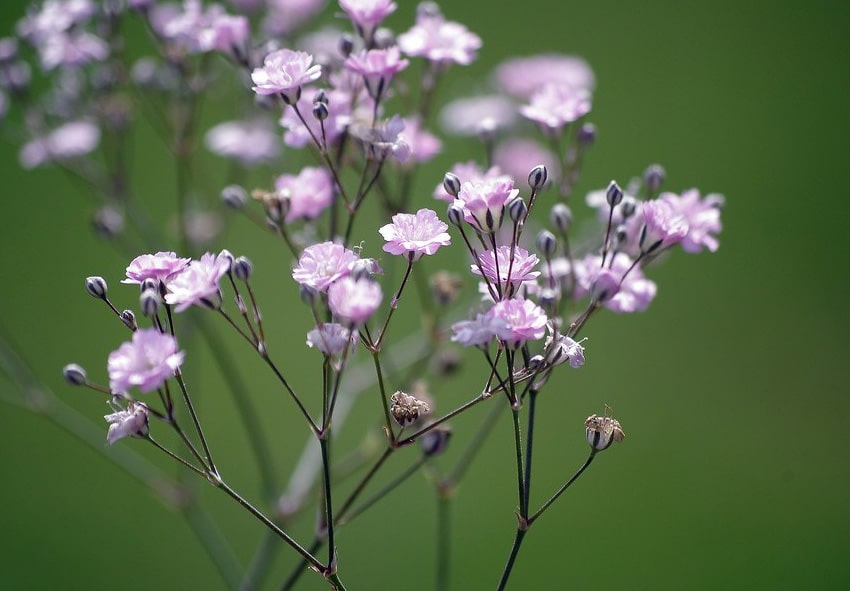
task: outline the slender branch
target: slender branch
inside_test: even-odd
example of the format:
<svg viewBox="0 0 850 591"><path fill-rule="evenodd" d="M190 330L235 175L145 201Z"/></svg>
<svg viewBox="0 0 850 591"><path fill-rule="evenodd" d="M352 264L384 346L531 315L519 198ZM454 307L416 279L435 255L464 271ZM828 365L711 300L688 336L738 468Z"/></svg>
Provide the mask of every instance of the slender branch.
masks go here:
<svg viewBox="0 0 850 591"><path fill-rule="evenodd" d="M592 462L596 454L596 450L592 448L590 455L572 477L533 514L528 519L529 526L535 521L568 489L589 466Z"/></svg>

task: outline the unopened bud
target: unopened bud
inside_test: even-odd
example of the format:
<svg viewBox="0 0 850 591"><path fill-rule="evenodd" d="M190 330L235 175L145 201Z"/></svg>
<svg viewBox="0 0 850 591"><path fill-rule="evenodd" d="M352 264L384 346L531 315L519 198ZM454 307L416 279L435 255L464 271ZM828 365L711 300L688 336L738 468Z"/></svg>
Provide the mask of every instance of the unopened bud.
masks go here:
<svg viewBox="0 0 850 591"><path fill-rule="evenodd" d="M601 451L607 449L614 442L622 442L625 436L620 424L616 419L606 416L601 417L594 414L587 418L585 423L586 431L586 439L594 451Z"/></svg>
<svg viewBox="0 0 850 591"><path fill-rule="evenodd" d="M110 206L104 206L96 211L91 222L96 233L104 238L113 238L121 233L124 227L124 215L117 209Z"/></svg>
<svg viewBox="0 0 850 591"><path fill-rule="evenodd" d="M159 281L149 277L145 279L140 283L140 293L148 290L158 290Z"/></svg>
<svg viewBox="0 0 850 591"><path fill-rule="evenodd" d="M328 106L328 97L323 89L319 89L315 95L313 101L315 103L323 103Z"/></svg>
<svg viewBox="0 0 850 591"><path fill-rule="evenodd" d="M302 301L309 306L313 306L318 296L318 291L314 288L307 285L301 284L299 288L299 295Z"/></svg>
<svg viewBox="0 0 850 591"><path fill-rule="evenodd" d="M543 366L545 362L545 358L541 354L536 354L529 359L528 364L528 368L533 371L537 370Z"/></svg>
<svg viewBox="0 0 850 591"><path fill-rule="evenodd" d="M390 413L399 425L403 427L407 426L415 422L420 416L430 412L430 407L427 402L418 399L401 391L396 391L391 397Z"/></svg>
<svg viewBox="0 0 850 591"><path fill-rule="evenodd" d="M106 281L99 276L86 277L85 284L86 291L93 297L99 299L105 299L108 289Z"/></svg>
<svg viewBox="0 0 850 591"><path fill-rule="evenodd" d="M432 457L443 453L447 448L452 432L448 427L437 427L420 436L420 443L425 456Z"/></svg>
<svg viewBox="0 0 850 591"><path fill-rule="evenodd" d="M250 277L253 271L253 266L250 260L246 257L240 256L233 261L232 266L232 272L236 278L242 281L247 281Z"/></svg>
<svg viewBox="0 0 850 591"><path fill-rule="evenodd" d="M528 207L522 197L517 196L508 203L507 208L509 218L515 223L518 223L526 217L528 211Z"/></svg>
<svg viewBox="0 0 850 591"><path fill-rule="evenodd" d="M446 192L453 197L457 197L461 188L461 181L459 177L453 173L447 172L444 176L443 183L443 187Z"/></svg>
<svg viewBox="0 0 850 591"><path fill-rule="evenodd" d="M87 373L83 367L74 363L66 365L63 369L63 377L70 385L79 386L87 384Z"/></svg>
<svg viewBox="0 0 850 591"><path fill-rule="evenodd" d="M540 191L545 185L548 179L548 171L545 165L536 165L531 171L528 177L528 183L533 192Z"/></svg>
<svg viewBox="0 0 850 591"><path fill-rule="evenodd" d="M547 287L540 290L538 298L540 305L546 308L552 308L557 303L560 298L560 292L556 289Z"/></svg>
<svg viewBox="0 0 850 591"><path fill-rule="evenodd" d="M231 252L227 249L223 249L219 254L217 258L223 260L227 261L228 267L228 273L232 270L233 263L235 258Z"/></svg>
<svg viewBox="0 0 850 591"><path fill-rule="evenodd" d="M624 194L620 186L616 183L613 179L609 184L606 193L606 199L610 207L614 207L618 205L623 200Z"/></svg>
<svg viewBox="0 0 850 591"><path fill-rule="evenodd" d="M239 210L243 208L247 202L248 195L246 191L242 186L233 184L225 187L221 192L221 198L224 204L233 209Z"/></svg>
<svg viewBox="0 0 850 591"><path fill-rule="evenodd" d="M634 198L626 196L623 200L621 204L621 214L624 221L632 216L636 211L637 206L637 202Z"/></svg>
<svg viewBox="0 0 850 591"><path fill-rule="evenodd" d="M539 232L536 240L536 244L538 249L548 261L555 252L557 247L557 239L549 230L543 230Z"/></svg>
<svg viewBox="0 0 850 591"><path fill-rule="evenodd" d="M562 203L557 203L552 208L550 214L550 221L553 227L561 233L567 233L572 222L572 213L568 206Z"/></svg>
<svg viewBox="0 0 850 591"><path fill-rule="evenodd" d="M154 289L146 289L140 293L140 307L144 316L151 318L157 314L162 301L158 292Z"/></svg>
<svg viewBox="0 0 850 591"><path fill-rule="evenodd" d="M618 249L628 242L628 230L625 225L621 225L616 228L614 236L615 238L615 243Z"/></svg>
<svg viewBox="0 0 850 591"><path fill-rule="evenodd" d="M125 310L120 313L120 318L127 328L134 332L138 327L135 314L130 310Z"/></svg>
<svg viewBox="0 0 850 591"><path fill-rule="evenodd" d="M339 50L342 57L347 58L350 56L353 51L354 47L354 41L351 35L347 34L341 35L339 42Z"/></svg>
<svg viewBox="0 0 850 591"><path fill-rule="evenodd" d="M395 45L395 35L389 28L381 27L374 32L373 38L373 42L375 49L386 49L394 45Z"/></svg>
<svg viewBox="0 0 850 591"><path fill-rule="evenodd" d="M665 169L660 164L653 164L647 168L644 174L644 181L649 192L653 194L659 190L665 179L666 175Z"/></svg>
<svg viewBox="0 0 850 591"><path fill-rule="evenodd" d="M464 220L463 207L454 203L453 203L447 207L447 218L450 223L456 226L460 227Z"/></svg>
<svg viewBox="0 0 850 591"><path fill-rule="evenodd" d="M597 127L592 123L585 123L580 126L577 134L577 138L580 145L584 147L588 147L595 143L597 135Z"/></svg>
<svg viewBox="0 0 850 591"><path fill-rule="evenodd" d="M319 121L324 121L328 118L329 114L329 110L327 104L323 102L314 102L312 112L315 119Z"/></svg>

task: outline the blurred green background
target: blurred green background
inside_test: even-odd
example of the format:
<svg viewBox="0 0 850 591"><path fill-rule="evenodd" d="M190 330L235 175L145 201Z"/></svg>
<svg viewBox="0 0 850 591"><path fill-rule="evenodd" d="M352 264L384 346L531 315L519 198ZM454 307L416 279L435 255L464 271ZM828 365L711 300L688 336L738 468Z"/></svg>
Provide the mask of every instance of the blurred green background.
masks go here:
<svg viewBox="0 0 850 591"><path fill-rule="evenodd" d="M655 161L666 166L670 191L695 187L727 196L721 247L716 255L677 255L650 272L660 292L647 314L624 317L603 313L588 326L588 364L579 372L561 371L546 392L536 448L534 497L542 501L586 457L582 421L610 403L629 438L605 454L530 533L514 571L512 589L838 589L850 585L850 509L848 317L847 195L841 180L849 158L850 8L841 2L565 2L528 1L443 3L445 15L468 26L485 40L478 62L452 77L442 96L454 96L480 88L493 65L511 56L553 51L582 54L599 79L591 117L600 137L588 158L579 192L604 186L611 177L624 181ZM40 416L5 404L0 409L1 514L0 589L224 588L183 518L111 463ZM117 285L127 261L87 231L91 207L56 169L20 170L16 145L6 138L0 147L4 208L0 321L46 386L98 424L107 407L95 394L66 387L59 372L69 360L85 364L93 378L105 381L105 358L127 335L82 289L85 275L103 274L123 307L135 306L135 292ZM417 475L379 506L339 534L340 572L351 590L432 589L434 497L426 481ZM494 589L513 537L515 496L510 422L504 419L460 488L454 504L453 589ZM285 369L319 361L315 352L301 352L307 326L281 245L238 218L220 246L252 257L275 356ZM187 372L225 477L252 499L259 499L256 473L231 403L205 352L189 353ZM307 434L257 361L234 343L233 358L251 378L249 395L260 406L282 471L289 471ZM158 142L141 132L138 138L138 193L151 197L159 222L167 220L174 173ZM256 547L262 528L220 494L201 486L200 492L245 564ZM417 177L421 204L430 203L430 191L451 163L477 155L472 145L459 142ZM481 360L469 358L462 377L435 394L441 409L449 409L480 387ZM346 429L353 445L373 423L374 400L368 397ZM6 0L0 8L0 36L10 32L26 3ZM275 589L294 563L292 552L282 549L266 588ZM388 24L405 31L412 21L414 4L404 3ZM481 409L454 423L458 443L486 412ZM300 540L310 538L312 516L293 528ZM318 577L307 575L303 589L324 589ZM14 395L8 382L1 382L5 398ZM392 470L408 465L399 453ZM376 233L366 244L378 254ZM447 255L429 267L451 264Z"/></svg>

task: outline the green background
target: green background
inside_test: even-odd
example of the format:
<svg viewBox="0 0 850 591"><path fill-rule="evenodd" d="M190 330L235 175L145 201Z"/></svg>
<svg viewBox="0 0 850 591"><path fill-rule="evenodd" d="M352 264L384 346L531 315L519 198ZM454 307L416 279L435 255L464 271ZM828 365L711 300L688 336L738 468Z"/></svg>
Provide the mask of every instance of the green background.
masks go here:
<svg viewBox="0 0 850 591"><path fill-rule="evenodd" d="M513 576L513 589L838 589L850 584L850 533L848 435L848 202L844 181L850 151L848 7L841 2L551 2L528 0L495 6L490 2L443 3L447 17L465 23L485 40L478 62L449 80L444 97L475 90L494 64L511 56L553 51L583 54L596 71L598 85L591 117L601 132L586 165L580 192L639 173L652 161L665 165L671 191L694 187L727 195L720 249L715 255L676 255L650 273L659 284L659 294L647 313L631 316L600 315L588 326L588 364L578 372L562 371L546 392L535 455L535 499L556 488L585 458L582 419L612 404L629 438L606 453L530 533ZM41 417L5 404L0 411L0 516L0 589L223 588L221 581L181 517L108 461ZM122 306L135 306L133 290L117 285L127 261L86 231L91 208L57 170L20 171L17 146L8 137L0 147L3 207L1 321L45 385L96 422L107 409L100 397L63 385L60 368L77 360L98 380L105 380L105 357L127 334L81 288L85 275L104 274ZM378 508L340 533L340 572L350 589L432 589L434 497L424 479L416 476ZM515 530L512 444L506 419L461 486L454 505L453 589L493 589ZM274 353L287 369L318 360L300 345L307 326L281 245L239 219L221 244L253 259ZM232 404L203 353L190 353L187 370L225 477L251 498L257 498L256 477ZM234 343L234 358L252 378L250 396L261 406L281 467L291 466L306 434L256 360ZM173 168L154 139L138 135L138 194L149 196L164 223L173 191ZM244 563L251 557L262 528L221 495L201 490ZM469 358L463 376L435 394L441 409L449 409L480 387L481 360ZM478 154L461 141L418 177L422 205L450 163ZM24 3L6 0L0 8L0 34L9 32ZM294 561L284 549L267 587L273 590ZM454 423L459 442L485 413L481 409ZM410 24L414 5L405 3L388 23L400 31ZM355 416L364 432L373 423L374 400ZM309 515L294 530L300 540L311 536ZM304 576L303 589L325 588L317 576ZM377 219L358 228L365 235ZM451 263L446 255L430 268ZM3 381L4 398L15 395ZM397 471L407 460L394 458Z"/></svg>

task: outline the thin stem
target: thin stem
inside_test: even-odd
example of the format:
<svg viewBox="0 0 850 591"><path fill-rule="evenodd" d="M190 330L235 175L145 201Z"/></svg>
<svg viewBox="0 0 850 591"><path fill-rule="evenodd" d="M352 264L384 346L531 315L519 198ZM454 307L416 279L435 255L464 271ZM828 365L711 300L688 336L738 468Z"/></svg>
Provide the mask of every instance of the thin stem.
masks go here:
<svg viewBox="0 0 850 591"><path fill-rule="evenodd" d="M380 351L376 350L372 353L378 383L381 396L387 434L391 442L395 442L395 437L392 428L392 420L390 414L389 400L387 396L380 359Z"/></svg>
<svg viewBox="0 0 850 591"><path fill-rule="evenodd" d="M451 496L447 494L438 493L437 498L437 520L436 551L436 568L435 587L436 591L445 591L449 590L450 572L451 544Z"/></svg>
<svg viewBox="0 0 850 591"><path fill-rule="evenodd" d="M311 428L315 432L319 431L317 426L299 398L282 374L270 358L264 349L260 354L262 358L271 369L281 383L294 401Z"/></svg>
<svg viewBox="0 0 850 591"><path fill-rule="evenodd" d="M183 398L192 419L196 431L203 447L206 458L206 464L212 473L217 473L217 471L205 436L204 435L199 419L190 397L181 373L178 369L175 373L175 378L183 395Z"/></svg>
<svg viewBox="0 0 850 591"><path fill-rule="evenodd" d="M428 456L423 455L406 469L383 487L363 503L344 515L339 517L338 525L344 525L349 523L376 503L396 488L419 470L428 460Z"/></svg>
<svg viewBox="0 0 850 591"><path fill-rule="evenodd" d="M406 270L400 285L396 293L393 297L390 304L390 309L383 326L378 336L377 342L375 345L376 348L380 348L387 330L390 321L397 306L405 286L410 276L413 266L414 261L411 254L408 258L408 262Z"/></svg>
<svg viewBox="0 0 850 591"><path fill-rule="evenodd" d="M527 532L525 529L518 528L516 534L508 559L497 587L497 591L503 591L506 587L508 581L523 540Z"/></svg>
<svg viewBox="0 0 850 591"><path fill-rule="evenodd" d="M205 471L195 466L162 445L148 434L144 438L165 454L187 468L199 475L205 477L207 475Z"/></svg>
<svg viewBox="0 0 850 591"><path fill-rule="evenodd" d="M567 489L574 482L578 479L578 478L592 462L597 452L595 449L592 449L589 456L582 465L571 478L534 513L528 519L528 526L530 527Z"/></svg>
<svg viewBox="0 0 850 591"><path fill-rule="evenodd" d="M528 515L530 500L532 462L532 455L536 406L537 394L537 390L531 390L529 400L528 421L526 437L526 447L525 474L524 481L525 487L524 496L525 504L520 513L526 518Z"/></svg>
<svg viewBox="0 0 850 591"><path fill-rule="evenodd" d="M517 475L518 499L518 505L521 515L525 516L523 511L523 507L527 507L527 502L525 498L525 491L523 461L522 442L520 423L520 419L519 414L520 410L512 406L511 410L514 435Z"/></svg>
<svg viewBox="0 0 850 591"><path fill-rule="evenodd" d="M401 447L413 443L419 437L454 417L483 401L489 399L493 393L489 391L485 391L474 398L424 427L407 437L396 441L396 446Z"/></svg>
<svg viewBox="0 0 850 591"><path fill-rule="evenodd" d="M301 113L296 103L292 103L291 106L318 148L321 155L326 165L334 180L339 192L346 204L350 203L337 171L327 151L323 146L322 142L317 138Z"/></svg>
<svg viewBox="0 0 850 591"><path fill-rule="evenodd" d="M330 465L328 433L324 431L319 439L322 454L324 493L325 497L326 519L327 536L329 549L328 564L332 566L335 562L334 526L332 497L332 490L330 478Z"/></svg>

